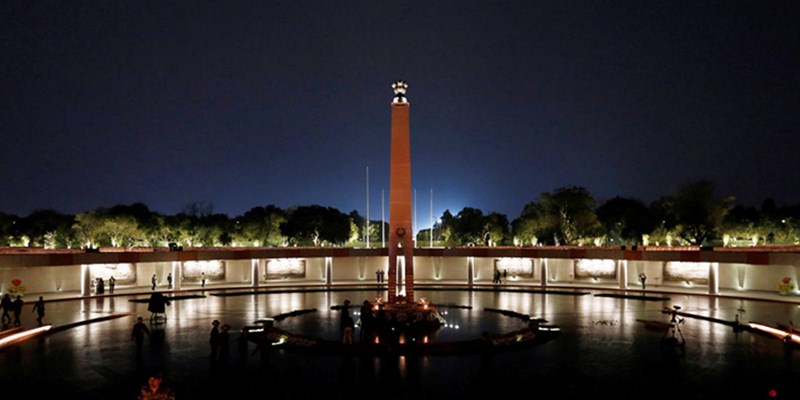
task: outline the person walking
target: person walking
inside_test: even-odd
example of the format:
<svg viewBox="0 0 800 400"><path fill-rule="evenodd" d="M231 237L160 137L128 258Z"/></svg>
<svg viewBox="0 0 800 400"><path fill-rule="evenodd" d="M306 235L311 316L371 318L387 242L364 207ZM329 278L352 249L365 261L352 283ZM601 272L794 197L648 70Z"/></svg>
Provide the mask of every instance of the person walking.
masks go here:
<svg viewBox="0 0 800 400"><path fill-rule="evenodd" d="M167 277L168 285L168 289L172 289L173 288L172 283L173 280L171 272L170 272Z"/></svg>
<svg viewBox="0 0 800 400"><path fill-rule="evenodd" d="M642 286L642 289L645 290L646 288L646 281L647 277L645 273L643 272L639 274L639 278Z"/></svg>
<svg viewBox="0 0 800 400"><path fill-rule="evenodd" d="M42 296L40 296L38 301L34 304L32 311L33 312L37 312L37 316L36 320L40 327L43 323L42 321L45 315L45 303Z"/></svg>
<svg viewBox="0 0 800 400"><path fill-rule="evenodd" d="M212 322L212 328L210 332L209 339L210 351L210 359L212 363L215 363L218 359L220 341L220 337L219 328L220 323L217 319Z"/></svg>
<svg viewBox="0 0 800 400"><path fill-rule="evenodd" d="M202 272L201 275L201 287L203 287L204 289L206 282L206 277L204 272Z"/></svg>
<svg viewBox="0 0 800 400"><path fill-rule="evenodd" d="M2 308L2 320L3 324L7 324L11 322L11 317L9 313L13 308L13 303L8 293L6 293L0 302L0 308Z"/></svg>
<svg viewBox="0 0 800 400"><path fill-rule="evenodd" d="M156 274L153 274L151 278L151 290L155 290L157 282L157 278Z"/></svg>
<svg viewBox="0 0 800 400"><path fill-rule="evenodd" d="M132 332L131 334L132 340L135 340L136 346L136 354L138 360L142 354L142 349L145 335L149 336L150 332L148 328L143 321L143 317L138 317L136 322L133 326Z"/></svg>
<svg viewBox="0 0 800 400"><path fill-rule="evenodd" d="M110 294L113 294L114 292L115 285L116 279L112 275L109 279L109 288Z"/></svg>
<svg viewBox="0 0 800 400"><path fill-rule="evenodd" d="M23 301L20 295L17 295L16 299L14 300L12 306L13 304L14 324L16 326L21 326L21 322L20 318L24 302Z"/></svg>

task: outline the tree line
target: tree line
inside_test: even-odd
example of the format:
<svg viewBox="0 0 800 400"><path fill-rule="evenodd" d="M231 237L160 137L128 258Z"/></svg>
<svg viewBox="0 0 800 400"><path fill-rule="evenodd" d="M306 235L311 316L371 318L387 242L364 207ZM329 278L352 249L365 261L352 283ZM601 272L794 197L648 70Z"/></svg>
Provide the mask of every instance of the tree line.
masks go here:
<svg viewBox="0 0 800 400"><path fill-rule="evenodd" d="M778 207L772 199L766 199L760 208L735 205L733 196L716 196L714 182L703 180L683 185L674 195L663 197L649 204L633 198L616 197L600 203L583 187L567 186L543 193L535 200L525 205L520 215L511 221L503 214L466 207L454 215L447 209L432 227L419 230L416 238L419 246L534 246L541 245L572 246L677 245L750 246L766 244L797 245L800 241L800 205ZM346 214L334 208L317 205L299 206L282 209L273 205L255 207L235 217L213 212L213 206L201 203L192 203L175 215L166 215L150 210L143 202L129 205L119 205L71 215L51 210L37 210L24 217L0 212L0 246L95 249L101 247L118 247L122 248L176 246L197 247L242 246L268 247L291 246L364 246L368 237L372 248L388 241L388 222L367 220L355 210Z"/></svg>

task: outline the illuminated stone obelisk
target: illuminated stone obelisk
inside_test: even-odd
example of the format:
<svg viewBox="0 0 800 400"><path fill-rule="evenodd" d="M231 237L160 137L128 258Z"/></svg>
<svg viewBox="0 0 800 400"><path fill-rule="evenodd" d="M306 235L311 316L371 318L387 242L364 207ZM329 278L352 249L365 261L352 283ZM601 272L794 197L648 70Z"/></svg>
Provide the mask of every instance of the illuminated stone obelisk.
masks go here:
<svg viewBox="0 0 800 400"><path fill-rule="evenodd" d="M403 292L407 301L412 302L414 298L413 287L413 250L412 205L410 150L409 105L406 96L407 83L401 80L393 82L394 96L391 107L392 111L391 122L390 199L389 249L388 254L389 261L388 274L388 300L391 304L397 301L398 291ZM404 273L401 280L398 276L398 258L401 253L404 257Z"/></svg>

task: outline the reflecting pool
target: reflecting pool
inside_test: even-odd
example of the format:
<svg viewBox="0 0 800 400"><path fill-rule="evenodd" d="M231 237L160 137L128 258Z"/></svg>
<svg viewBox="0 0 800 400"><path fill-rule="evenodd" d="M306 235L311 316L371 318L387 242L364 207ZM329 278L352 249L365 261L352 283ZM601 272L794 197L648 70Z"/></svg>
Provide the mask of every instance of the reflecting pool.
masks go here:
<svg viewBox="0 0 800 400"><path fill-rule="evenodd" d="M554 341L503 351L463 354L408 355L320 354L275 346L261 352L253 342L238 348L239 331L257 321L297 310L315 310L275 322L279 328L332 341L339 340L339 309L346 298L355 304L385 296L385 291L353 290L224 295L211 291L204 297L173 300L166 310L167 322L149 325L150 335L141 358L136 358L130 330L137 315L148 317L147 304L123 298L57 302L49 306L46 321L58 325L77 319L124 313L131 315L76 327L40 337L0 351L0 378L8 397L49 398L53 392L69 398L96 399L133 398L150 373L163 372L165 385L173 388L181 399L242 398L354 399L381 398L447 399L480 396L572 398L601 395L625 399L666 393L685 399L730 398L797 398L800 369L797 351L772 337L734 330L728 325L687 316L681 327L687 344L681 349L664 349L660 344L665 332L662 325L647 322L668 322L669 316L662 311L678 304L686 314L728 321L738 318L772 324L800 320L797 305L688 295L669 295L663 300L605 297L589 292L562 294L444 290L416 290L416 296L440 305L447 322L432 338L437 341L454 341L478 338L485 332L498 333L513 331L528 324L522 320L485 309L508 310L560 326L562 332ZM214 319L231 326L228 358L214 362L209 359L209 332Z"/></svg>

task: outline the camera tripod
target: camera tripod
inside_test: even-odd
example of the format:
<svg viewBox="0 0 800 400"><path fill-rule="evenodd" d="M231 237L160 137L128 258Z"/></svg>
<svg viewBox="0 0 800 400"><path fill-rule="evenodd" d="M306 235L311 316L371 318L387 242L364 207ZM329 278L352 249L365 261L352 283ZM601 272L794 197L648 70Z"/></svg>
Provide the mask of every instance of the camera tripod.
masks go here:
<svg viewBox="0 0 800 400"><path fill-rule="evenodd" d="M682 308L679 306L673 306L673 309L665 309L664 313L669 313L671 318L668 326L662 338L662 345L672 347L682 347L686 344L680 326L685 322L683 318L678 317L678 311Z"/></svg>

